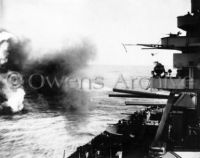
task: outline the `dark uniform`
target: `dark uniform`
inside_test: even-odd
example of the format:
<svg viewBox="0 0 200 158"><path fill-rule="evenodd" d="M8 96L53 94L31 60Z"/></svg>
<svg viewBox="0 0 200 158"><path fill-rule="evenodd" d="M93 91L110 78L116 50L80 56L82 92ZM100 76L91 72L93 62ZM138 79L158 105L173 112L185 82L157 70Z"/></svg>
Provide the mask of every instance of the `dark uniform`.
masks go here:
<svg viewBox="0 0 200 158"><path fill-rule="evenodd" d="M158 62L157 61L153 71L153 77L165 77L165 72L166 74L164 66L160 63Z"/></svg>

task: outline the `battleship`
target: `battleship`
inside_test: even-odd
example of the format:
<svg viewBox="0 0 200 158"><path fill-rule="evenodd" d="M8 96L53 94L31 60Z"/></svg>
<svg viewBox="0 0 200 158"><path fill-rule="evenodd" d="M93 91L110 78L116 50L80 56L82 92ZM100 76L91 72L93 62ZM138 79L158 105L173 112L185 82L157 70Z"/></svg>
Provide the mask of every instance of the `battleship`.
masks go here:
<svg viewBox="0 0 200 158"><path fill-rule="evenodd" d="M161 38L161 44L137 44L148 49L154 49L177 50L182 53L173 53L173 65L177 70L177 74L174 76L171 75L171 70L165 71L164 67L161 63L157 62L152 72L152 76L150 82L150 88L156 89L167 92L166 94L138 91L123 89L113 89L113 93L108 96L111 97L119 97L132 99L132 101L127 101L124 103L128 106L140 106L145 107L138 111L132 114L126 114L129 116L125 119L119 120L119 122L108 126L106 130L86 144L77 148L77 150L68 158L177 158L184 157L184 153L188 153L186 157L199 157L200 153L200 74L200 4L200 0L191 0L191 12L189 12L185 15L177 17L177 27L187 33L183 37L179 31L177 34L170 33L169 36ZM153 101L156 99L165 99L167 103L158 103ZM143 100L148 98L150 102L143 102ZM133 100L137 97L137 101Z"/></svg>

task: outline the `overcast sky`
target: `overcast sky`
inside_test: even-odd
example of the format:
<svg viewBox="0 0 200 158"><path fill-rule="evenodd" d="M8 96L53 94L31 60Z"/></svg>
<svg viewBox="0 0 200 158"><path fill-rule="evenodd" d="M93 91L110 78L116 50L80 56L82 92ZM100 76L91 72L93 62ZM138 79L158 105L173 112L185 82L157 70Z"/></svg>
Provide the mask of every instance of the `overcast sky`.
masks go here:
<svg viewBox="0 0 200 158"><path fill-rule="evenodd" d="M24 35L39 43L41 43L48 47L53 43L57 46L64 41L71 41L84 38L91 40L97 46L97 55L95 60L91 64L112 64L123 65L127 64L132 65L152 65L153 61L158 60L168 65L172 64L172 53L176 51L156 51L155 56L151 56L152 50L141 50L140 47L128 47L128 52L126 53L121 43L158 43L162 37L171 32L175 33L179 31L176 25L176 18L177 16L186 14L190 9L190 0L4 0L4 8L3 23L4 27L16 34Z"/></svg>

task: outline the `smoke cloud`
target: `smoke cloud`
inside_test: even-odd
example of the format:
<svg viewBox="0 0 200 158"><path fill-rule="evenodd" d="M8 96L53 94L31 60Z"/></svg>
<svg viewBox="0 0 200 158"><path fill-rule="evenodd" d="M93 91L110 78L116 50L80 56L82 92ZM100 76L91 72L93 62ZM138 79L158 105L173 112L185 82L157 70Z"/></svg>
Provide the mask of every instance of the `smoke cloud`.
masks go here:
<svg viewBox="0 0 200 158"><path fill-rule="evenodd" d="M4 30L1 30L0 33L0 86L1 101L0 108L0 113L15 113L21 111L23 108L23 104L25 92L24 91L22 84L18 82L19 80L17 79L21 79L21 81L23 80L20 74L10 71L10 70L8 62L10 61L9 56L9 51L13 52L11 51L13 50L9 50L10 46L10 42L11 43L16 40L13 36L13 35L9 33Z"/></svg>
<svg viewBox="0 0 200 158"><path fill-rule="evenodd" d="M70 109L78 109L82 106L87 103L87 95L82 91L76 89L72 89L65 86L65 84L59 86L54 82L62 82L63 77L69 76L78 70L84 68L93 58L94 60L96 50L93 44L89 41L85 39L82 40L69 46L69 43L64 44L57 48L51 49L39 49L33 48L30 40L25 38L19 39L9 38L5 40L7 44L3 54L5 62L1 63L1 72L8 73L8 71L13 71L20 72L24 77L25 82L24 83L25 90L33 93L37 93L41 94L46 98L53 97L58 100L60 105L61 103L65 108ZM52 82L52 86L48 85ZM54 104L53 107L58 106ZM30 77L32 78L30 83ZM4 91L6 94L8 93Z"/></svg>

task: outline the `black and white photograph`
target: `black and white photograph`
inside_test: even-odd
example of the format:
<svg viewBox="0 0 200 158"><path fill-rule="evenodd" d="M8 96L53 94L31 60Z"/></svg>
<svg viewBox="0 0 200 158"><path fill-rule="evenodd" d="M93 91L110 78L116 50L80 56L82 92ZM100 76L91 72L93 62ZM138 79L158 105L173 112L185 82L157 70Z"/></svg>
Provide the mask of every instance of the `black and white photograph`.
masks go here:
<svg viewBox="0 0 200 158"><path fill-rule="evenodd" d="M0 158L200 158L200 0L56 0L0 0Z"/></svg>

